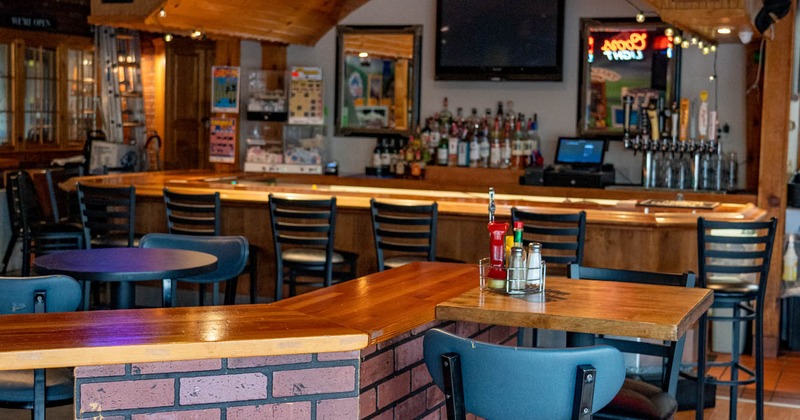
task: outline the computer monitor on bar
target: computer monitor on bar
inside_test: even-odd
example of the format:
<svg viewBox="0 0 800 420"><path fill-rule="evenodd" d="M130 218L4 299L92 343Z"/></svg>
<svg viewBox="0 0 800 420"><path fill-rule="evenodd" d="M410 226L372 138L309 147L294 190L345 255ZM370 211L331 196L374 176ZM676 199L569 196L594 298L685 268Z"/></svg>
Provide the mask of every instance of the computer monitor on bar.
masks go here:
<svg viewBox="0 0 800 420"><path fill-rule="evenodd" d="M605 140L601 139L570 137L560 137L558 141L555 161L555 165L559 165L568 166L574 169L599 169L602 165L604 161L605 145Z"/></svg>

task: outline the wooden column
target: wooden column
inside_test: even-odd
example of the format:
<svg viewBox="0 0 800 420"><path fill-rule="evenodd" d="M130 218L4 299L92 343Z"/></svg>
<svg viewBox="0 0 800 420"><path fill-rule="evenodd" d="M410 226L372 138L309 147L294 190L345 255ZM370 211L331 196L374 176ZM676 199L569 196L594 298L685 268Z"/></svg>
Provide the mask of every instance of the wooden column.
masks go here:
<svg viewBox="0 0 800 420"><path fill-rule="evenodd" d="M776 217L779 221L775 242L764 311L764 337L765 357L772 358L777 357L780 343L780 302L783 234L785 226L787 183L786 164L788 156L789 111L791 95L794 19L794 9L790 14L783 18L773 26L774 38L767 37L764 59L764 73L762 117L758 191L758 206L767 211L767 217Z"/></svg>

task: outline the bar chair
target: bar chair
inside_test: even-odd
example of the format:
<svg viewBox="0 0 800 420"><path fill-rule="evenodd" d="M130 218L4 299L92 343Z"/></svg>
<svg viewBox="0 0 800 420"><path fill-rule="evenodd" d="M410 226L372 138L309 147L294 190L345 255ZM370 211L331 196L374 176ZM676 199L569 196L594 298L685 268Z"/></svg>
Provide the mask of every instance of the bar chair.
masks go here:
<svg viewBox="0 0 800 420"><path fill-rule="evenodd" d="M731 323L731 361L706 361L707 323L700 321L698 333L698 376L701 380L697 390L702 391L704 382L730 387L730 419L736 419L739 386L755 383L756 419L764 419L764 343L763 332L764 316L763 311L777 220L750 222L713 221L700 217L697 222L699 286L713 289L714 300L707 319L715 322L715 328L722 322ZM739 343L741 322L753 321L752 331L755 337L753 352L755 368L741 364ZM728 380L717 377L705 377L707 367L725 366L731 375ZM740 373L744 374L745 378L740 378Z"/></svg>
<svg viewBox="0 0 800 420"><path fill-rule="evenodd" d="M591 419L593 414L610 402L620 389L625 378L624 358L619 350L610 346L598 346L561 349L523 348L490 344L460 337L438 329L432 329L425 333L423 344L424 359L434 383L444 392L448 419L466 419L466 412L485 419Z"/></svg>
<svg viewBox="0 0 800 420"><path fill-rule="evenodd" d="M376 250L378 272L390 268L395 268L411 262L419 261L463 262L456 260L436 256L438 206L436 202L419 205L397 204L377 201L373 198L370 203L374 242Z"/></svg>
<svg viewBox="0 0 800 420"><path fill-rule="evenodd" d="M598 335L594 337L594 343L614 346L623 352L662 357L661 389L643 381L629 378L612 402L597 414L596 418L631 419L670 419L678 409L678 403L676 399L678 378L685 341L685 336L675 342L643 342ZM693 272L674 274L603 268L585 267L578 264L568 264L568 278L637 283L682 287L695 287L696 277Z"/></svg>
<svg viewBox="0 0 800 420"><path fill-rule="evenodd" d="M180 278L176 281L195 283L203 286L209 283L213 285L212 305L219 305L219 283L228 281L240 275L246 266L248 258L248 240L242 236L204 236L157 233L151 233L142 237L139 247L144 248L163 248L196 251L212 254L218 258L217 269L209 273L186 278ZM177 287L173 280L163 282L163 307L175 307ZM230 295L226 293L225 304L232 304L232 301L228 301ZM201 298L198 305L202 306L206 303Z"/></svg>
<svg viewBox="0 0 800 420"><path fill-rule="evenodd" d="M32 410L32 419L45 420L45 408L72 404L74 395L73 368L49 368L51 369L13 370L0 372L0 406L8 408ZM60 275L35 277L10 277L0 278L0 310L0 314L27 314L49 312L61 312L76 311L81 301L81 288L75 280L69 277Z"/></svg>
<svg viewBox="0 0 800 420"><path fill-rule="evenodd" d="M525 211L514 207L511 210L512 224L520 221L524 223L523 238L523 243L526 247L529 242L539 242L542 246L542 258L546 261L549 273L553 266L565 268L567 264L572 263L582 264L583 260L586 223L586 215L584 211L572 213L546 213Z"/></svg>
<svg viewBox="0 0 800 420"><path fill-rule="evenodd" d="M355 278L358 254L352 252L334 249L336 218L336 198L322 199L294 199L280 198L270 194L269 199L270 218L276 261L276 282L275 301L282 300L284 283L289 286L290 296L296 295L297 286L327 287L335 283ZM299 279L299 277L320 277L322 281L314 282Z"/></svg>
<svg viewBox="0 0 800 420"><path fill-rule="evenodd" d="M88 248L122 247L137 247L137 239L135 233L135 206L136 202L134 186L118 187L106 187L90 186L78 182L77 191L81 220Z"/></svg>
<svg viewBox="0 0 800 420"><path fill-rule="evenodd" d="M163 194L165 204L168 233L201 236L221 236L221 201L219 191L212 194L188 194L173 192L164 187ZM248 262L243 272L248 273L250 281L249 303L256 303L257 297L257 286L258 280L257 263L259 248L249 243ZM227 304L235 303L238 276L232 278L227 282L225 291L226 295L225 300ZM205 294L205 286L200 283L200 305L203 305Z"/></svg>
<svg viewBox="0 0 800 420"><path fill-rule="evenodd" d="M21 272L22 276L29 276L32 257L42 255L60 250L77 249L82 249L85 243L83 229L75 224L46 221L44 212L37 196L35 186L29 173L25 171L19 171L8 177L10 200L14 202L15 213L14 217L20 221L21 227L20 231L22 243L22 263Z"/></svg>

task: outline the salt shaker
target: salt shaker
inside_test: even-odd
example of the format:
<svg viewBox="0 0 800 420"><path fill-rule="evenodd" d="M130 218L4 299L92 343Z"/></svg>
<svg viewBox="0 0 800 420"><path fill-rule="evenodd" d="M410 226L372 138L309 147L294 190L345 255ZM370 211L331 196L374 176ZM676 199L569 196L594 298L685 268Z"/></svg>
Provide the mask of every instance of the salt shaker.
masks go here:
<svg viewBox="0 0 800 420"><path fill-rule="evenodd" d="M537 242L532 242L528 244L528 250L527 271L526 282L528 286L537 288L540 286L542 279L541 267L542 263L541 250L541 244Z"/></svg>

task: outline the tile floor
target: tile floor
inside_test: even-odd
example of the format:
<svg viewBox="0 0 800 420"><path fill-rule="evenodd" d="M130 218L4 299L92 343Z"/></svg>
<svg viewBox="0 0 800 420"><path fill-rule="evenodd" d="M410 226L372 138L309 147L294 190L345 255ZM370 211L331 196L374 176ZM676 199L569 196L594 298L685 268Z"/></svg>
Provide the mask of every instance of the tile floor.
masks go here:
<svg viewBox="0 0 800 420"><path fill-rule="evenodd" d="M777 359L765 359L764 392L765 401L764 414L765 419L800 420L800 352L791 352L780 355ZM740 390L737 405L737 418L743 420L755 419L755 385L749 385ZM729 419L729 387L718 386L717 393L716 406L705 410L703 418L714 420ZM675 416L676 420L687 420L695 418L695 411L682 411ZM715 368L708 373L715 376L724 378L728 373L726 368ZM750 357L742 356L742 363L747 366L754 366Z"/></svg>

